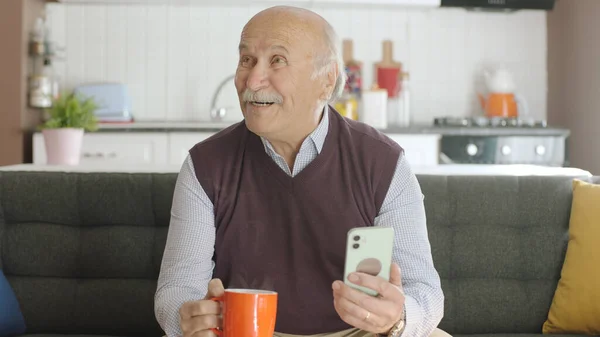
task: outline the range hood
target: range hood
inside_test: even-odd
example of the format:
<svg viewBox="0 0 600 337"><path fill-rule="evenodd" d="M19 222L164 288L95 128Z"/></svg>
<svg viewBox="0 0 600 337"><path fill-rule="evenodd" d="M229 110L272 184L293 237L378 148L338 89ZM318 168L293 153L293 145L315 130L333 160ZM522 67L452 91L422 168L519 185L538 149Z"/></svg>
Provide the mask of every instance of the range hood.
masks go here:
<svg viewBox="0 0 600 337"><path fill-rule="evenodd" d="M470 10L493 11L514 11L523 9L540 10L552 10L556 0L441 0L441 7L462 7Z"/></svg>

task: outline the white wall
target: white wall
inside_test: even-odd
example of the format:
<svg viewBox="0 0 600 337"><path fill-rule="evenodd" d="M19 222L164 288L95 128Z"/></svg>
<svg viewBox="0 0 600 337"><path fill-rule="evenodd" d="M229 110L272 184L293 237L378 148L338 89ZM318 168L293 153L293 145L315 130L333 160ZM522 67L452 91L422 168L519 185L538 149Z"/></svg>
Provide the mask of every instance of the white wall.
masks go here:
<svg viewBox="0 0 600 337"><path fill-rule="evenodd" d="M68 89L83 82L114 81L124 82L130 87L136 120L209 120L210 99L219 82L235 71L239 34L246 21L264 7L254 6L85 5L47 4L53 38L66 48L65 59L57 62L54 67ZM311 7L330 21L341 37L354 39L355 57L365 64L365 84L372 83L372 65L381 58L381 40L393 39L395 59L404 63L411 75L413 94L413 114L416 121L429 124L435 116L467 116L480 113L475 93L482 67L503 63L514 72L518 87L528 99L532 116L545 119L547 82L546 65L546 12L526 11L509 14L467 12L461 9L420 10L393 8L355 8L351 6L323 7ZM233 84L229 82L219 100L219 105L237 107L237 100Z"/></svg>
<svg viewBox="0 0 600 337"><path fill-rule="evenodd" d="M578 0L576 1L560 1L548 19L548 43L549 51L548 55L551 75L549 79L548 114L549 123L569 129L571 133L568 148L571 166L581 168L589 171L596 175L600 175L600 157L597 152L600 147L600 138L598 134L600 101L600 46L597 42L600 29L600 1L594 0Z"/></svg>

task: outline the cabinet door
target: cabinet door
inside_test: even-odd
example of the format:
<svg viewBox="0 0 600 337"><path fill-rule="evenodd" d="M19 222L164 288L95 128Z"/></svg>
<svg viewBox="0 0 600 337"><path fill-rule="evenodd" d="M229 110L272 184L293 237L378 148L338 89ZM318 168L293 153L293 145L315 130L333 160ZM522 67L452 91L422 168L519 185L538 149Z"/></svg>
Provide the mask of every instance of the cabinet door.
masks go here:
<svg viewBox="0 0 600 337"><path fill-rule="evenodd" d="M406 157L411 167L422 167L439 165L439 143L440 135L434 134L421 135L403 134L388 134L388 137L395 141L404 149Z"/></svg>
<svg viewBox="0 0 600 337"><path fill-rule="evenodd" d="M167 163L168 139L167 133L137 133L105 132L99 132L97 133L86 133L83 138L80 163L85 164L104 164L108 163L113 164L149 164L164 165ZM34 134L33 149L33 158L34 164L46 164L46 153L43 135L39 133Z"/></svg>
<svg viewBox="0 0 600 337"><path fill-rule="evenodd" d="M441 0L314 0L314 5L325 4L338 4L343 5L354 4L377 5L390 5L403 6L426 7L441 7Z"/></svg>
<svg viewBox="0 0 600 337"><path fill-rule="evenodd" d="M174 132L169 134L169 154L168 165L182 165L188 155L191 148L198 143L208 138L214 134L214 132Z"/></svg>

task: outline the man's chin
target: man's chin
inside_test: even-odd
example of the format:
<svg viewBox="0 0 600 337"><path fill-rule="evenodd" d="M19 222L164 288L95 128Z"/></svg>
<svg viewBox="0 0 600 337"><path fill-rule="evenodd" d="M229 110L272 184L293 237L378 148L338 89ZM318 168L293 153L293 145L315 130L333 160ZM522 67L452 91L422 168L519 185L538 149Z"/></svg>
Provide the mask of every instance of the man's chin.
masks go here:
<svg viewBox="0 0 600 337"><path fill-rule="evenodd" d="M256 118L251 117L249 118L245 118L245 124L248 129L249 130L254 133L260 136L265 136L270 132L268 131L272 128L270 124L265 121L261 121Z"/></svg>

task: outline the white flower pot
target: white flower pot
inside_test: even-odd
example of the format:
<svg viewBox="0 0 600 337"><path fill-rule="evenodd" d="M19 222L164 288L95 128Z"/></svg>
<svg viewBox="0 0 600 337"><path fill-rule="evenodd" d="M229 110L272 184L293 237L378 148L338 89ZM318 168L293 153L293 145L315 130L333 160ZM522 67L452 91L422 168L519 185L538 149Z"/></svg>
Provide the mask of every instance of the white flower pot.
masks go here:
<svg viewBox="0 0 600 337"><path fill-rule="evenodd" d="M84 131L83 129L70 128L60 128L58 129L44 129L42 132L44 137L47 159L47 164L52 165L78 165L80 160L81 150Z"/></svg>

